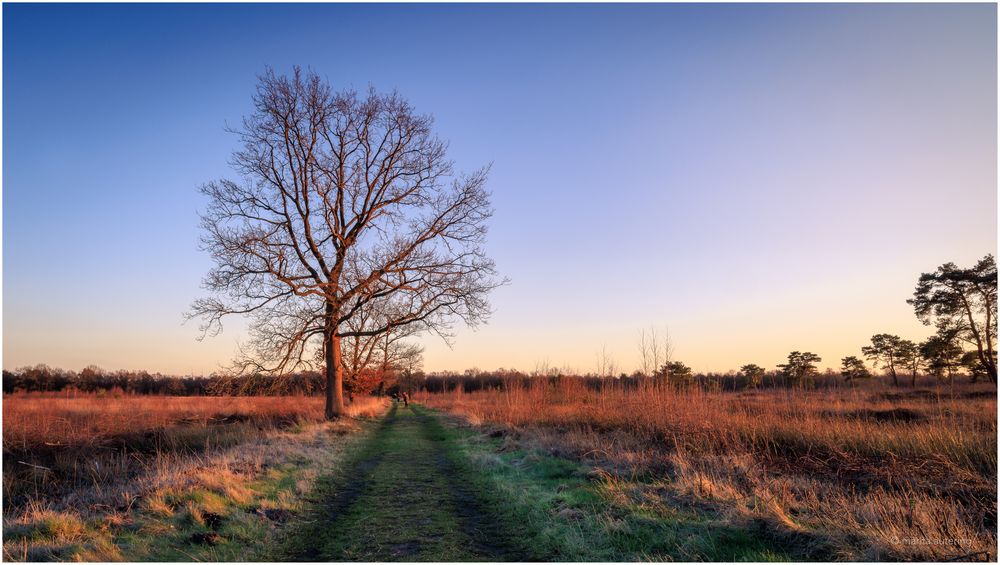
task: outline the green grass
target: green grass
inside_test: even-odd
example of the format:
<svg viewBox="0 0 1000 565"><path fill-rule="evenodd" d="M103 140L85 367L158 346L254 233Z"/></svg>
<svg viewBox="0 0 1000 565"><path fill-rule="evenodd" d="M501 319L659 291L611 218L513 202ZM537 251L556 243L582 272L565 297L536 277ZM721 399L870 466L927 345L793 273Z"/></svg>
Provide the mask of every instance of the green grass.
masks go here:
<svg viewBox="0 0 1000 565"><path fill-rule="evenodd" d="M321 480L316 497L320 499L301 526L291 534L276 559L392 561L558 560L564 561L695 560L736 561L783 561L794 556L774 548L769 540L728 524L710 513L654 504L620 495L632 486L626 482L608 483L579 462L532 450L514 448L467 427L445 426L438 414L421 407L395 407L369 442L335 473Z"/></svg>
<svg viewBox="0 0 1000 565"><path fill-rule="evenodd" d="M123 560L136 561L236 561L250 559L261 554L270 535L268 523L247 509L213 492L197 489L166 497L167 503L176 510L169 516L158 513L137 512L126 524L112 526L95 519L86 524L69 516L43 519L30 526L24 526L5 532L5 543L24 538L33 542L26 556L28 560L95 561ZM191 542L194 535L218 535L215 545ZM212 513L221 517L221 524L206 524L205 513ZM261 481L251 486L265 490L268 486L267 481ZM268 496L263 495L255 501L267 500Z"/></svg>
<svg viewBox="0 0 1000 565"><path fill-rule="evenodd" d="M72 512L42 512L22 523L9 524L4 530L5 558L17 560L71 561L257 561L266 559L282 529L282 522L306 507L301 490L308 482L306 473L328 472L329 466L339 464L339 455L364 439L377 423L358 420L361 432L346 436L319 430L307 450L295 454L263 471L251 481L229 478L207 485L199 481L164 488L144 496L129 511L82 519ZM311 459L302 453L313 454Z"/></svg>
<svg viewBox="0 0 1000 565"><path fill-rule="evenodd" d="M83 523L55 514L5 533L5 539L24 539L33 543L28 557L67 560L204 561L302 560L327 561L624 561L647 560L778 561L803 558L795 551L785 551L758 529L735 527L704 507L680 505L648 497L650 477L616 478L600 474L578 461L551 455L507 438L490 437L473 428L448 424L441 415L419 406L395 406L383 420L361 423L363 431L342 446L336 461L287 459L261 473L254 482L243 485L245 495L231 497L216 489L196 486L160 492L157 502L136 510L126 524ZM325 472L304 499L297 484L310 465ZM285 525L261 515L260 508L294 517Z"/></svg>
<svg viewBox="0 0 1000 565"><path fill-rule="evenodd" d="M316 496L325 500L317 504L300 529L289 536L280 558L347 561L452 561L503 560L523 556L504 530L493 523L465 469L457 466L453 458L451 437L435 419L414 408L394 407L372 439L338 472L323 480Z"/></svg>
<svg viewBox="0 0 1000 565"><path fill-rule="evenodd" d="M176 510L172 516L141 516L133 527L121 532L114 540L128 559L138 561L246 561L265 560L280 526L256 511L261 508L292 513L300 512L305 505L296 491L296 483L302 475L303 466L286 463L268 469L259 479L246 486L251 494L246 501L239 502L207 489L194 489L179 493L168 501ZM222 517L217 525L205 517L206 512ZM195 540L216 534L211 544Z"/></svg>
<svg viewBox="0 0 1000 565"><path fill-rule="evenodd" d="M725 522L710 513L652 504L623 495L636 485L627 481L608 482L581 463L534 450L506 448L502 439L488 437L469 428L452 427L446 430L457 456L465 462L468 475L474 477L479 489L491 498L490 504L503 524L516 524L529 554L559 561L705 560L714 561L787 561L794 557L776 548L771 541Z"/></svg>

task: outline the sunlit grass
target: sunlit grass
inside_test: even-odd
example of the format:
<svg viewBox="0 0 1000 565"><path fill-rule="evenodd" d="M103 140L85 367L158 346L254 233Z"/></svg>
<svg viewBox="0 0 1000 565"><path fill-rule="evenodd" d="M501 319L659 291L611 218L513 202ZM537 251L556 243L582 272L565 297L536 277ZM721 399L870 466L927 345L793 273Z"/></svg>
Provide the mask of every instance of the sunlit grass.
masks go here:
<svg viewBox="0 0 1000 565"><path fill-rule="evenodd" d="M952 390L914 392L904 389L886 395L883 388L808 391L774 390L740 393L677 390L651 383L636 389L609 387L602 391L589 389L580 382L568 378L553 386L541 381L532 386L471 393L454 392L419 396L419 402L458 414L474 424L496 422L513 429L517 447L531 446L596 465L638 506L660 508L695 502L708 504L732 521L754 529L755 519L765 522L776 536L807 536L832 558L863 559L944 559L982 551L996 555L996 398L990 385L962 386Z"/></svg>
<svg viewBox="0 0 1000 565"><path fill-rule="evenodd" d="M255 399L123 397L56 399L49 397L6 397L4 404L5 463L4 534L4 560L165 561L265 559L277 528L299 511L316 478L340 458L361 429L354 419L322 424L322 398L265 398L256 406ZM361 398L351 408L350 413L375 417L386 409L387 400ZM89 420L85 433L68 430L66 420Z"/></svg>

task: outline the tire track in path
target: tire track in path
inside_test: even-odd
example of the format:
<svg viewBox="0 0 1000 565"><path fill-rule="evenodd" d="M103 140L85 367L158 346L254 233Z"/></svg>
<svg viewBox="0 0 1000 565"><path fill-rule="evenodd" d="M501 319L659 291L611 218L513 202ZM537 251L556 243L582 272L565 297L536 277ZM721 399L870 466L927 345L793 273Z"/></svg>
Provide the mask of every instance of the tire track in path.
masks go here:
<svg viewBox="0 0 1000 565"><path fill-rule="evenodd" d="M321 488L321 497L308 521L291 536L286 559L298 561L519 561L527 558L496 523L474 482L458 459L460 455L448 442L452 441L435 417L417 407L394 406L346 473Z"/></svg>

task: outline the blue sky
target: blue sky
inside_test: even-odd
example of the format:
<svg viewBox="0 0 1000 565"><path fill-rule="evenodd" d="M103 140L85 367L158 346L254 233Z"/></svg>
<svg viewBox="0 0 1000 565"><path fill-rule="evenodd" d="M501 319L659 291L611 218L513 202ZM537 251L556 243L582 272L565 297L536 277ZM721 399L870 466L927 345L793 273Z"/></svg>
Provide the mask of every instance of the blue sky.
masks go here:
<svg viewBox="0 0 1000 565"><path fill-rule="evenodd" d="M496 209L488 249L512 284L495 292L493 321L477 331L460 331L452 348L427 339L427 369L532 368L539 362L589 371L603 345L623 371L637 367L636 336L641 327L669 327L677 357L699 370L728 370L748 361L771 367L793 349L816 351L829 367L859 350L871 334L888 330L915 339L928 335L905 303L919 274L949 260L967 264L996 249L997 119L996 9L994 5L38 5L3 5L3 367L42 363L77 369L93 362L107 368L141 368L181 374L209 372L231 359L243 325L231 322L222 336L197 343L197 327L181 321L210 263L198 249L199 184L231 174L226 162L237 141L223 129L249 111L256 76L268 65L283 73L296 64L316 70L336 88L398 89L419 111L431 113L460 170L493 163L490 184Z"/></svg>

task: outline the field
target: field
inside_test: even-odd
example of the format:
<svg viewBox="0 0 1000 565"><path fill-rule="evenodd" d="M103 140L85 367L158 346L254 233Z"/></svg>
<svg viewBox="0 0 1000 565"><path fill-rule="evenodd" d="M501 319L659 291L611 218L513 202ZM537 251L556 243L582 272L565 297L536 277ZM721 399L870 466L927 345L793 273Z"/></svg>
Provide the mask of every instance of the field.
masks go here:
<svg viewBox="0 0 1000 565"><path fill-rule="evenodd" d="M352 417L331 423L322 422L322 397L166 397L121 395L21 394L4 396L4 559L9 560L162 560L185 561L294 560L442 561L503 560L616 561L653 560L989 560L996 557L997 433L995 388L986 384L894 388L875 383L837 389L732 391L680 390L650 381L627 387L613 384L595 387L577 378L508 383L505 389L414 394L415 407L367 396L349 407Z"/></svg>
<svg viewBox="0 0 1000 565"><path fill-rule="evenodd" d="M996 555L997 437L995 388L969 385L953 389L895 389L879 386L828 391L688 392L652 385L630 390L612 388L597 392L567 378L554 385L543 383L501 391L460 392L419 396L420 403L458 415L477 426L503 425L499 432L513 446L583 462L599 470L608 497L624 507L664 517L682 508L699 510L743 531L754 532L798 552L798 558L849 560L910 560L979 559ZM704 557L696 552L680 556L695 559Z"/></svg>
<svg viewBox="0 0 1000 565"><path fill-rule="evenodd" d="M299 507L313 480L337 459L357 425L354 421L320 426L323 399L316 397L173 397L62 394L5 395L3 405L4 558L8 560L97 560L142 559L191 560L199 550L209 559L238 559L245 555L232 546L199 545L186 549L188 540L211 539L213 521L239 507L249 511L230 524L252 550L268 543L270 525L285 520L288 513ZM383 413L386 402L368 397L351 406L352 415L370 417Z"/></svg>

